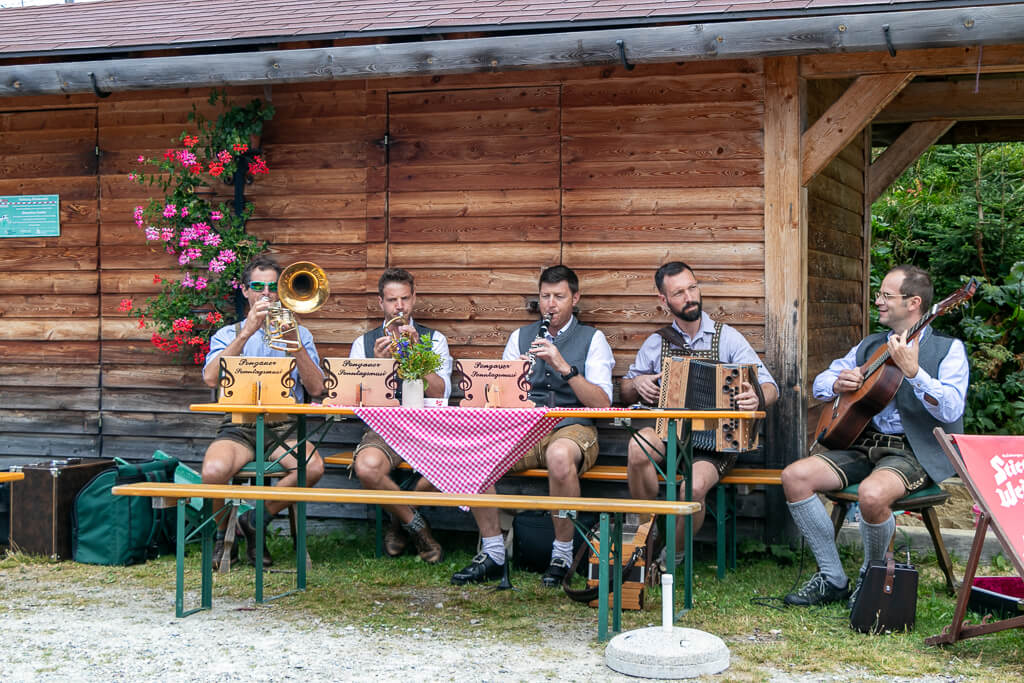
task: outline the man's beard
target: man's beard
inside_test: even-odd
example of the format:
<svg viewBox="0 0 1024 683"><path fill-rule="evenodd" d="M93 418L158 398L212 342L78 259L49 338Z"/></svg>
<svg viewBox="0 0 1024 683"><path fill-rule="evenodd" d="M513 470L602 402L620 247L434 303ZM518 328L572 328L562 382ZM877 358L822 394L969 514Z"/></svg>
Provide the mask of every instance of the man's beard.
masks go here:
<svg viewBox="0 0 1024 683"><path fill-rule="evenodd" d="M684 305L684 307L678 310L670 304L667 305L674 316L684 321L691 322L695 321L701 318L702 314L702 300L698 300L697 302ZM688 311L687 306L693 306Z"/></svg>

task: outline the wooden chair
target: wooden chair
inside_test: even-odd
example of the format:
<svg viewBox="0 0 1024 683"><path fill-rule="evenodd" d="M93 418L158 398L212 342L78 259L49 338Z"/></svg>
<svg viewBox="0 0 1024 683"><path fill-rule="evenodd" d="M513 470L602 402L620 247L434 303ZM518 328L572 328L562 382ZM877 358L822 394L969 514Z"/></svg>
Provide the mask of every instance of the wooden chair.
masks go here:
<svg viewBox="0 0 1024 683"><path fill-rule="evenodd" d="M953 574L952 564L942 538L937 515L934 508L943 503L951 496L937 485L933 485L897 500L893 505L893 509L920 513L932 540L940 567L946 578L947 590L951 593L955 593L957 584ZM833 504L832 518L835 536L837 537L845 519L850 505L858 502L858 485L854 484L841 490L824 494ZM889 548L895 544L895 534Z"/></svg>

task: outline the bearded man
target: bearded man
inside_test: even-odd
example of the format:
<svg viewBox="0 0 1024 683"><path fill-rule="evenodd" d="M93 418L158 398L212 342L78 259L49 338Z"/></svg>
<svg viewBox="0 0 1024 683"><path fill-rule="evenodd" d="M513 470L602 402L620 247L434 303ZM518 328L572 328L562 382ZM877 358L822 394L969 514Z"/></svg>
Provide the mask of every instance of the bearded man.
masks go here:
<svg viewBox="0 0 1024 683"><path fill-rule="evenodd" d="M651 335L645 340L620 385L622 400L629 405L639 401L655 407L659 401L662 366L664 358L684 356L716 362L755 364L764 402L763 406L754 387L745 381L735 399L738 410L758 410L772 404L779 398L777 385L751 346L740 332L728 325L715 321L703 311L700 285L692 269L682 261L663 264L654 274L659 300L672 314L672 325ZM652 458L660 464L664 461L665 443L659 439L653 427L645 427L630 441L628 448L628 484L631 496L638 499L656 499L659 493L659 482ZM736 463L737 453L723 453L695 448L693 452L692 483L693 500L701 503L700 511L692 516L694 535L700 529L705 517L705 495ZM677 548L683 547L684 518L677 519Z"/></svg>

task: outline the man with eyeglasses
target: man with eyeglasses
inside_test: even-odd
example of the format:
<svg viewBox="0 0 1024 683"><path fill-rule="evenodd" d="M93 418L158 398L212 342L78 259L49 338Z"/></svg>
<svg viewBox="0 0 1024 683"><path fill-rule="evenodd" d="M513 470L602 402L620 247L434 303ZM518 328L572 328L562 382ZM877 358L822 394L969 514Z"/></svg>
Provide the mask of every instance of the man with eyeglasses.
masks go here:
<svg viewBox="0 0 1024 683"><path fill-rule="evenodd" d="M643 343L620 385L622 400L628 404L639 402L654 406L659 402L662 365L665 358L683 356L715 362L756 364L759 384L765 401L763 406L754 387L745 381L735 398L738 410L758 410L772 404L778 399L778 386L751 346L740 332L728 325L715 321L703 310L700 286L692 269L686 263L675 261L660 266L654 277L659 299L672 315L672 324L649 336ZM664 460L665 443L659 439L654 428L646 427L630 440L628 447L628 485L631 496L640 499L656 499L659 493L659 480L652 458L660 465ZM692 516L694 534L700 529L704 520L704 503L707 492L734 466L738 455L694 448L693 455L692 480L693 500L701 503L701 510ZM683 518L677 520L677 548L683 548ZM665 536L661 531L658 545L664 544Z"/></svg>
<svg viewBox="0 0 1024 683"><path fill-rule="evenodd" d="M963 342L936 333L927 325L908 343L908 332L921 321L931 305L934 290L928 273L912 265L899 265L888 272L874 298L880 322L891 330L868 336L814 379L813 395L828 402L841 393L858 391L866 380L860 369L877 349L886 344L892 360L904 376L894 399L876 415L848 449L819 452L790 464L782 473L782 481L791 514L817 561L819 570L801 589L784 597L785 604L796 606L819 605L843 601L852 608L869 563L883 560L896 528L891 506L899 499L951 476L954 470L931 433L939 425L949 432L963 432L962 417L970 372ZM852 591L836 547L832 522L818 494L842 489L857 482L864 556L856 586Z"/></svg>
<svg viewBox="0 0 1024 683"><path fill-rule="evenodd" d="M203 378L208 386L218 387L219 356L278 357L294 356L297 370L292 375L297 381L293 392L298 391L300 381L308 397L318 397L324 393L323 377L319 365L319 357L310 331L300 324L292 334L301 343L296 350L287 352L271 348L263 325L271 305L278 299L277 284L282 268L267 255L259 255L243 271L241 291L248 304L248 314L244 320L223 327L212 336L203 371ZM230 415L226 415L213 442L207 447L202 466L202 483L207 484L227 484L246 464L254 459L256 442L255 425L232 423ZM322 476L324 469L323 461L315 449L307 445L307 486L314 486ZM255 564L255 530L251 511L239 518L239 524L246 538L248 558ZM274 486L296 486L298 480L295 457L289 454L280 461L288 472L274 482ZM286 418L283 422L267 426L291 447L296 444L290 433L295 420ZM213 567L219 566L223 552L227 516L221 520L216 536L213 558ZM264 518L265 526L281 510L290 504L285 501L266 501ZM263 566L270 566L273 560L265 544ZM278 460L286 451L279 446L268 459ZM233 545L230 560L233 565L237 560L237 545ZM223 501L217 500L212 502L215 512L222 507ZM304 403L301 393L295 397Z"/></svg>

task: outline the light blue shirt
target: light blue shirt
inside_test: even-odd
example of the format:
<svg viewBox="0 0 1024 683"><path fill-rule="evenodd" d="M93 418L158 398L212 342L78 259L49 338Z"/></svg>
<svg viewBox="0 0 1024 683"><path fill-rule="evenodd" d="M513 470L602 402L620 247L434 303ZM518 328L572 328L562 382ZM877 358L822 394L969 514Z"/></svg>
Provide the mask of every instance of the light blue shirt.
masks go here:
<svg viewBox="0 0 1024 683"><path fill-rule="evenodd" d="M583 375L586 380L600 387L609 396L609 401L613 400L612 372L615 362L613 354L605 336L600 330L596 330L590 341L583 371ZM520 358L519 345L519 328L511 334L503 352L502 360L515 360ZM574 316L571 317L564 327L557 331L556 336L568 328L572 323ZM548 340L553 341L554 337L548 333Z"/></svg>
<svg viewBox="0 0 1024 683"><path fill-rule="evenodd" d="M958 419L963 413L965 406L965 397L969 382L969 365L964 344L959 339L954 339L947 354L940 363L937 378L931 377L922 367L913 378L903 378L912 386L915 396L930 414L940 422L949 423ZM826 400L834 398L833 386L841 371L858 367L856 360L857 344L845 356L832 362L829 367L815 378L812 389L815 398ZM901 418L894 399L887 404L884 409L872 418L877 431L890 434L904 434ZM933 330L926 326L919 336L922 342ZM935 405L925 399L926 394L936 401Z"/></svg>
<svg viewBox="0 0 1024 683"><path fill-rule="evenodd" d="M447 339L442 333L434 329L431 340L432 350L441 357L441 367L435 372L444 382L444 393L443 398L449 399L451 389L451 376L453 364ZM356 359L365 359L364 335L359 336L353 343L350 350L349 358ZM413 325L412 317L407 324Z"/></svg>
<svg viewBox="0 0 1024 683"><path fill-rule="evenodd" d="M241 355L247 357L262 357L283 358L291 355L284 351L273 349L269 346L267 337L264 329L260 328L257 333L253 334L245 343ZM241 324L232 324L223 327L214 334L210 342L210 348L206 356L203 372L237 337L237 329L241 328ZM301 324L298 329L300 341L315 365L319 367L320 359L314 344L311 332ZM291 373L297 387L301 385L298 369ZM292 395L299 399L293 387Z"/></svg>
<svg viewBox="0 0 1024 683"><path fill-rule="evenodd" d="M728 325L723 324L719 341L719 361L726 363L756 364L759 384L770 384L777 388L777 384L756 353L740 332ZM635 360L623 378L627 379L646 374L660 374L662 369L662 336L656 333L648 337L639 349ZM711 350L715 327L715 322L706 312L702 312L701 327L693 339L680 329L675 319L671 325L685 340L694 351ZM681 348L671 344L670 348Z"/></svg>

